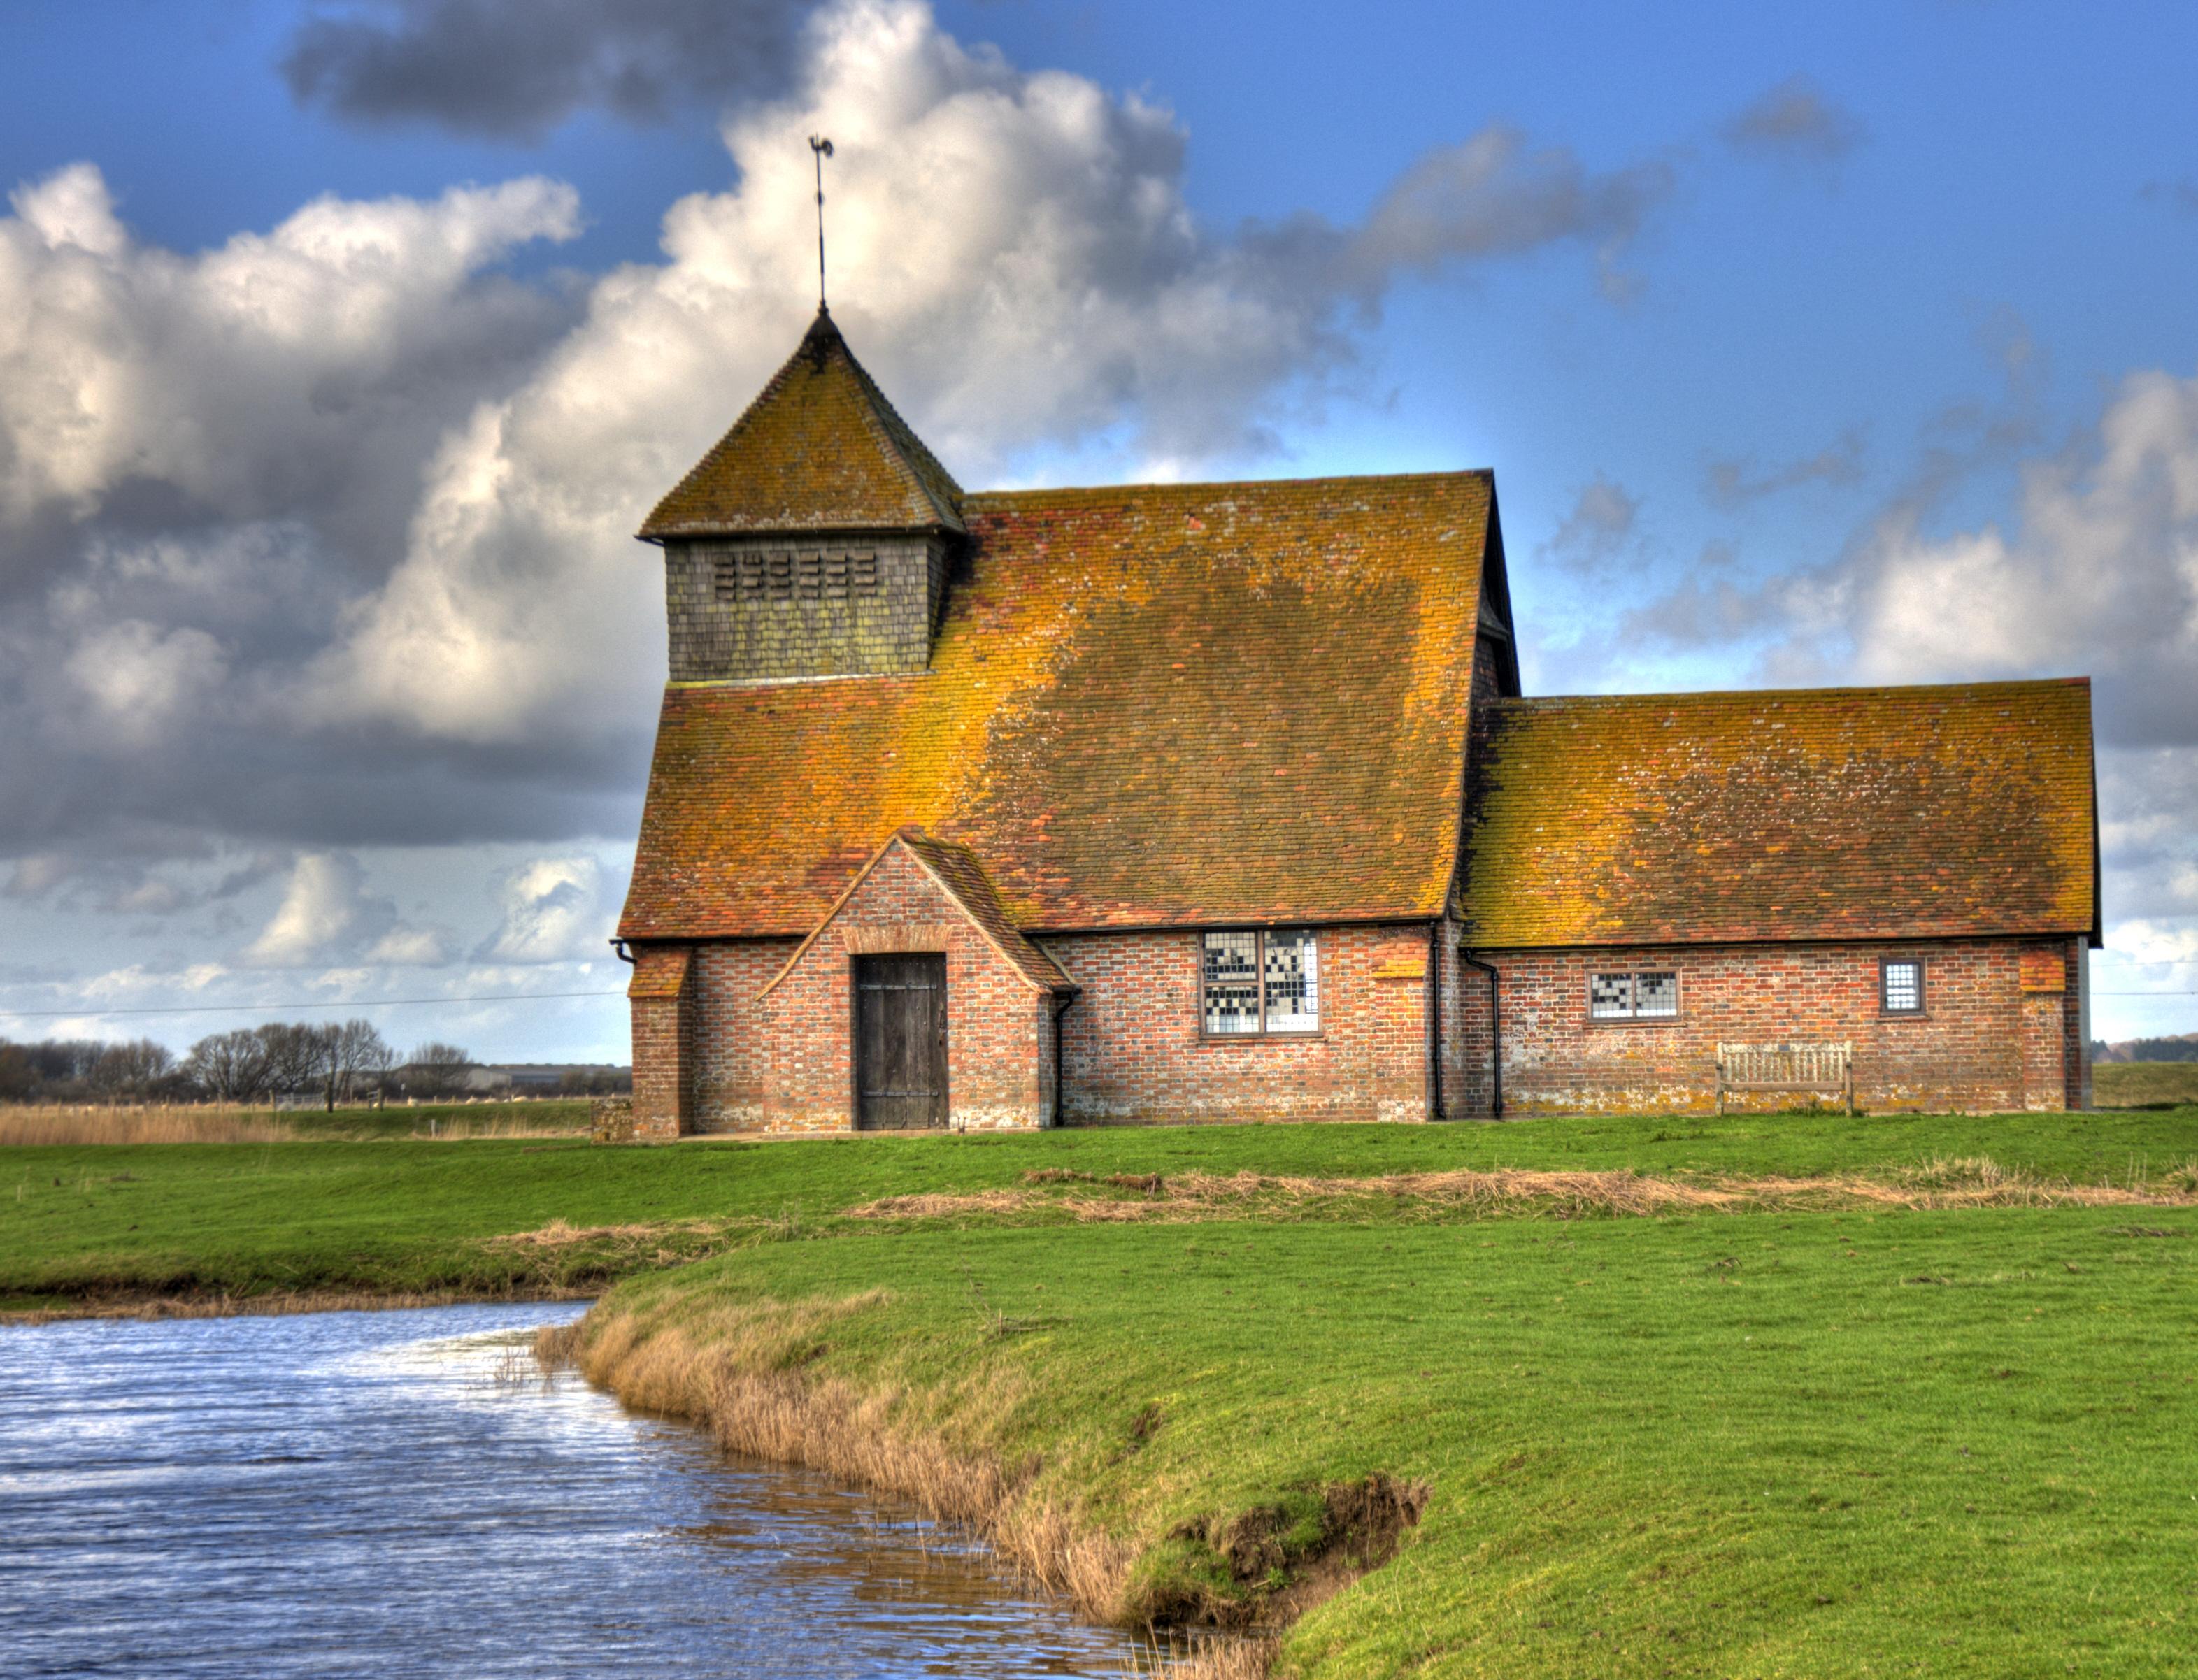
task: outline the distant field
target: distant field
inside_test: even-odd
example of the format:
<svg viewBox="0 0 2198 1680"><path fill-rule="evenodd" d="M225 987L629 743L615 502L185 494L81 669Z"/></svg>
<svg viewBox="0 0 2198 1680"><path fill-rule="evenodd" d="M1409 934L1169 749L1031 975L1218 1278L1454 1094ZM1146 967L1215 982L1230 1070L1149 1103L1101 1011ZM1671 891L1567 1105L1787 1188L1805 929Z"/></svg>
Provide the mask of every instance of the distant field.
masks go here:
<svg viewBox="0 0 2198 1680"><path fill-rule="evenodd" d="M2137 1107L2198 1104L2198 1062L2172 1062L2096 1064L2094 1068L2094 1101L2102 1107Z"/></svg>
<svg viewBox="0 0 2198 1680"><path fill-rule="evenodd" d="M183 1143L247 1143L417 1138L444 1139L567 1135L588 1130L590 1103L584 1098L335 1108L273 1108L264 1106L163 1105L114 1107L87 1105L29 1105L0 1107L0 1147Z"/></svg>

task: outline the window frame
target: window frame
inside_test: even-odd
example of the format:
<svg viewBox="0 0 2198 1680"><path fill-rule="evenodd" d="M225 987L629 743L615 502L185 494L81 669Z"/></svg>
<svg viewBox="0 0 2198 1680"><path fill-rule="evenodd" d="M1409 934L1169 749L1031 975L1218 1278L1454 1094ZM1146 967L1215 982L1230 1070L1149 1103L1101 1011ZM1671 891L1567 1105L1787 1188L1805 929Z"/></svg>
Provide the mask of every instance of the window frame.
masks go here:
<svg viewBox="0 0 2198 1680"><path fill-rule="evenodd" d="M1879 963L1879 1014L1883 1018L1905 1020L1922 1017L1928 1014L1929 997L1927 961L1922 956L1881 956ZM1915 972L1916 1003L1913 1007L1896 1007L1890 1001L1890 972L1895 967L1912 968Z"/></svg>
<svg viewBox="0 0 2198 1680"><path fill-rule="evenodd" d="M1648 968L1631 968L1623 970L1588 968L1585 989L1585 1018L1591 1026L1657 1026L1678 1023L1684 1016L1686 991L1682 969L1677 965ZM1594 987L1597 980L1622 978L1631 982L1629 1012L1624 1014L1607 1014L1596 1013ZM1671 978L1674 1003L1671 1011L1643 1015L1638 1009L1639 983L1644 976L1666 977Z"/></svg>
<svg viewBox="0 0 2198 1680"><path fill-rule="evenodd" d="M1311 927L1240 927L1201 929L1195 950L1194 1000L1199 1042L1207 1044L1316 1041L1324 1037L1326 1015L1323 1009L1325 982L1319 968L1319 929ZM1206 954L1209 935L1249 934L1254 938L1253 966L1259 1003L1259 1026L1256 1031L1215 1032L1207 1029ZM1309 941L1315 954L1315 1024L1310 1028L1270 1029L1266 1024L1266 950L1269 935L1284 935Z"/></svg>

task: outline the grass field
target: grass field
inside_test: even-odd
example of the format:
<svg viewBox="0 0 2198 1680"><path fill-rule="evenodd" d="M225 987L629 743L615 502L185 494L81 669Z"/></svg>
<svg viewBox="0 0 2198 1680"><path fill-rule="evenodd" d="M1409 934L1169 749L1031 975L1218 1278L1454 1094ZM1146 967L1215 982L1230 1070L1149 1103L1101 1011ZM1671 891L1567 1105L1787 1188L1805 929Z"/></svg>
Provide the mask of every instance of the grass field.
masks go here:
<svg viewBox="0 0 2198 1680"><path fill-rule="evenodd" d="M675 1148L597 1148L578 1138L0 1148L0 1310L61 1306L84 1298L156 1294L238 1296L300 1292L486 1294L583 1289L644 1269L754 1241L766 1229L876 1234L881 1223L848 1219L846 1210L886 1197L1021 1192L1029 1171L1073 1171L1096 1177L1256 1173L1336 1177L1519 1169L1634 1172L1693 1182L1743 1173L1806 1178L1840 1173L1911 1181L1933 1161L1990 1161L2009 1174L2083 1184L2160 1184L2198 1164L2198 1110L2067 1116L1906 1117L1767 1116L1681 1122L1593 1118L1434 1127L1336 1126L1092 1130L1047 1134L685 1144ZM1362 1219L1450 1217L1421 1201L1377 1209L1329 1200L1297 1215Z"/></svg>
<svg viewBox="0 0 2198 1680"><path fill-rule="evenodd" d="M2164 1063L2096 1064L2094 1067L2094 1100L2102 1107L2118 1107L2198 1106L2198 1062Z"/></svg>
<svg viewBox="0 0 2198 1680"><path fill-rule="evenodd" d="M893 1463L924 1463L999 1533L1099 1558L1078 1590L1095 1612L1288 1621L1276 1671L1301 1676L2172 1675L2198 1671L2198 1109L2064 1116L1525 1121L1500 1126L1196 1128L602 1149L565 1140L25 1148L0 1150L0 1293L18 1308L149 1293L528 1292L622 1282L585 1321L584 1363L635 1401L715 1417L736 1442L790 1439L733 1428L733 1396L770 1398L816 1459L893 1485ZM1375 1478L1426 1503L1393 1558L1353 1581L1340 1492Z"/></svg>

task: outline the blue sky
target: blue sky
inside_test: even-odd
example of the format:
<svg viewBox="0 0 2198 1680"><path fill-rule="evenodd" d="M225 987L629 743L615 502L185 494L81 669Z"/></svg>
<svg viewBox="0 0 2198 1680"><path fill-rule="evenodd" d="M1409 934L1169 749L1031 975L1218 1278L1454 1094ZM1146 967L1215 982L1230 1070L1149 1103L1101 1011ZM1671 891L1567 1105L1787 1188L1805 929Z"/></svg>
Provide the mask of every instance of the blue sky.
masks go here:
<svg viewBox="0 0 2198 1680"><path fill-rule="evenodd" d="M650 557L622 533L785 353L809 305L805 133L834 132L834 315L901 405L968 484L1494 467L1532 692L2090 673L2097 680L2110 951L2095 978L2103 1035L2198 1028L2198 403L2189 276L2198 252L2198 134L2186 117L2198 18L2188 9L1927 3L1826 8L946 4L420 0L18 4L0 22L1 319L0 486L0 1034L151 1032L180 1046L245 1004L538 997L369 1010L398 1043L456 1035L485 1055L623 1059L622 1008L601 953L622 885L662 655Z"/></svg>

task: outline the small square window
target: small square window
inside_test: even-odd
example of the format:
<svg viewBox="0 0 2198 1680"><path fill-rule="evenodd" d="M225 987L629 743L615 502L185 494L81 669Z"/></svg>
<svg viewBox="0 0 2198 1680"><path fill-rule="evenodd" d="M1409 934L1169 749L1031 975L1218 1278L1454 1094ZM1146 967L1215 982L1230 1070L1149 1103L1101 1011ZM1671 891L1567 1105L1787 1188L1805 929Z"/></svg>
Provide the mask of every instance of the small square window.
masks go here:
<svg viewBox="0 0 2198 1680"><path fill-rule="evenodd" d="M1924 1009L1923 964L1918 960L1899 960L1885 962L1881 967L1881 999L1883 1010L1888 1014L1918 1014Z"/></svg>
<svg viewBox="0 0 2198 1680"><path fill-rule="evenodd" d="M1678 991L1676 972L1665 971L1642 974L1636 976L1636 1014L1643 1017L1673 1017L1678 1014Z"/></svg>

